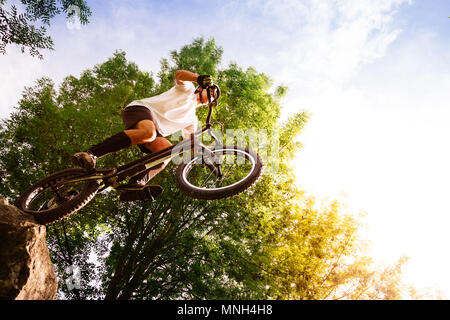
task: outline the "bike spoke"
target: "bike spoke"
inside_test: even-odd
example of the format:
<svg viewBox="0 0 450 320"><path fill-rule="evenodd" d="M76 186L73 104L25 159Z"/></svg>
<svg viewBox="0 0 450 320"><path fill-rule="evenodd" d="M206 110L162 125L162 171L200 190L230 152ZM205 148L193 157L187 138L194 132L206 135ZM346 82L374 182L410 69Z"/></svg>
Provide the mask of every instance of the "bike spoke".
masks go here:
<svg viewBox="0 0 450 320"><path fill-rule="evenodd" d="M50 209L55 208L61 205L69 200L78 194L83 186L83 182L78 182L72 183L68 185L59 184L65 180L60 178L48 182L45 186L35 193L35 195L30 197L30 201L26 205L28 209L39 212L46 209ZM66 179L70 179L74 177L66 177Z"/></svg>
<svg viewBox="0 0 450 320"><path fill-rule="evenodd" d="M61 195L59 192L58 188L55 187L54 183L51 182L49 183L52 190L56 196L59 201L56 202L59 204L60 204L64 203L65 199Z"/></svg>
<svg viewBox="0 0 450 320"><path fill-rule="evenodd" d="M210 177L213 175L213 171L211 171L207 177L203 182L200 187L203 187L204 186L206 182L208 182Z"/></svg>
<svg viewBox="0 0 450 320"><path fill-rule="evenodd" d="M242 154L238 152L227 152L215 155L220 158L215 160L221 165L222 176L220 178L215 175L213 170L206 166L198 164L193 165L189 170L187 174L189 176L189 180L196 188L211 189L217 189L226 187L240 181L249 171L248 165L252 165L247 161L247 158Z"/></svg>
<svg viewBox="0 0 450 320"><path fill-rule="evenodd" d="M230 171L230 167L226 167L228 168L225 168L225 170L223 170L221 179L219 180L222 181L222 184L219 186L223 186L223 183L225 180L227 176L227 175Z"/></svg>

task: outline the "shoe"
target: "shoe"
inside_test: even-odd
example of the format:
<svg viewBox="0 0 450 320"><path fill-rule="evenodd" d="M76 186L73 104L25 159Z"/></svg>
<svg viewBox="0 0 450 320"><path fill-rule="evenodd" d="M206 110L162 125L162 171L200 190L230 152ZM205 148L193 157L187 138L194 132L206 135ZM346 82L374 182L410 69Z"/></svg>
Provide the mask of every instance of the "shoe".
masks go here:
<svg viewBox="0 0 450 320"><path fill-rule="evenodd" d="M84 168L90 171L94 169L96 164L96 159L98 158L88 152L79 152L72 155L71 159L73 164L80 167Z"/></svg>
<svg viewBox="0 0 450 320"><path fill-rule="evenodd" d="M74 165L87 169L88 171L92 171L95 167L96 163L96 160L107 155L121 150L127 148L131 146L131 140L124 131L122 131L108 138L102 142L92 146L84 152L79 152L73 155L71 159Z"/></svg>
<svg viewBox="0 0 450 320"><path fill-rule="evenodd" d="M120 192L120 199L126 202L131 201L135 201L139 200L142 201L149 200L154 201L156 197L157 197L165 191L161 186L157 185L148 185L148 186L137 184L126 185L126 189Z"/></svg>

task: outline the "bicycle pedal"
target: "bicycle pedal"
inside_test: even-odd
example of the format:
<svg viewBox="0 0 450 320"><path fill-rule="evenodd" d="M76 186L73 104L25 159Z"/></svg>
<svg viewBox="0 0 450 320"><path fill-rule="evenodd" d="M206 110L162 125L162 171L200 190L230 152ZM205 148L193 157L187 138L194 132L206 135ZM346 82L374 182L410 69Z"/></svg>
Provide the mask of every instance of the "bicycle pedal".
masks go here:
<svg viewBox="0 0 450 320"><path fill-rule="evenodd" d="M141 186L136 186L122 185L117 187L114 189L121 191L135 191L142 190L146 187L145 185Z"/></svg>
<svg viewBox="0 0 450 320"><path fill-rule="evenodd" d="M116 173L117 172L117 168L94 168L94 170L93 171L97 173L107 173L105 177L107 177Z"/></svg>

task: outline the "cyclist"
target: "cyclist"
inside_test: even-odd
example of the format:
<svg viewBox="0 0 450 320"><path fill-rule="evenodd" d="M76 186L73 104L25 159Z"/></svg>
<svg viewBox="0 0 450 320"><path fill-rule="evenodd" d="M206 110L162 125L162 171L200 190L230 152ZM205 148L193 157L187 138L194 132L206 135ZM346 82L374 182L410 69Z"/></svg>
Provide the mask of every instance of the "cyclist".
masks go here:
<svg viewBox="0 0 450 320"><path fill-rule="evenodd" d="M173 87L162 94L141 100L136 100L127 105L122 114L125 130L116 134L83 152L78 152L71 157L74 164L89 170L93 170L96 164L96 160L111 153L136 145L145 153L153 153L168 147L172 144L164 138L182 129L183 138L188 138L197 128L197 119L195 111L197 107L208 103L208 94L203 88L212 84L212 77L208 75L201 75L184 70L179 70L174 73L175 79ZM153 200L163 192L163 188L158 185L146 185L148 181L166 167L168 161L154 168L150 169L131 178L126 190L121 190L120 199L124 201L144 200L148 199ZM216 99L218 93L214 91L211 95L212 100ZM193 81L199 84L197 88L193 85Z"/></svg>

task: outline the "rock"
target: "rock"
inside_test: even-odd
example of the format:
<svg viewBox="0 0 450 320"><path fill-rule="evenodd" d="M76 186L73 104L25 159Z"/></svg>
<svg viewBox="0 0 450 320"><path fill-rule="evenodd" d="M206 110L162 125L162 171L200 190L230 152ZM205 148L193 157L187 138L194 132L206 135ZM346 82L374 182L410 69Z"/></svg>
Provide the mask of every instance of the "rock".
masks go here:
<svg viewBox="0 0 450 320"><path fill-rule="evenodd" d="M57 278L55 274L50 260L49 253L46 242L46 230L45 226L38 223L34 217L21 211L17 208L9 204L6 199L0 197L0 299L33 300L52 300L56 298L57 284Z"/></svg>

